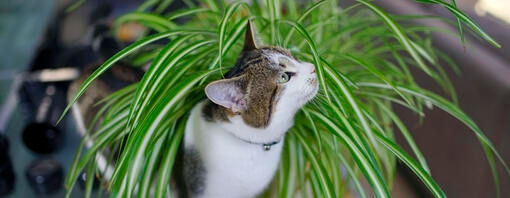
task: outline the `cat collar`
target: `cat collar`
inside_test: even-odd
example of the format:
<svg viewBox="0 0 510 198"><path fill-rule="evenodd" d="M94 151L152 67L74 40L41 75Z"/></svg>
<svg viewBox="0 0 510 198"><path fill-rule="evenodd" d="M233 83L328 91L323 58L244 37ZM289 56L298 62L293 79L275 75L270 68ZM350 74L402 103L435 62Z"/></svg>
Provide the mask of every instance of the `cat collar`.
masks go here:
<svg viewBox="0 0 510 198"><path fill-rule="evenodd" d="M272 148L270 147L277 144L281 141L279 139L278 141L270 142L272 143L267 143L262 145L264 151L268 151Z"/></svg>
<svg viewBox="0 0 510 198"><path fill-rule="evenodd" d="M280 143L281 139L279 139L279 140L268 143L258 143L242 139L236 136L233 137L237 137L236 138L250 144L261 145L262 145L262 149L265 151L270 151L271 147L279 143Z"/></svg>

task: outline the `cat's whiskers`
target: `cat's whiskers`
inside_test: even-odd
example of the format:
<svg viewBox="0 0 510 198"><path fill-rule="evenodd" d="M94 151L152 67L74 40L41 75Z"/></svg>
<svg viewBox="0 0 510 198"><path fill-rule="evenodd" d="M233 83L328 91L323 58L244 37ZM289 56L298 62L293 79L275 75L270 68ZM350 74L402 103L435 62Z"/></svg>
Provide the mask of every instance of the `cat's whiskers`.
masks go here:
<svg viewBox="0 0 510 198"><path fill-rule="evenodd" d="M324 106L319 104L321 101L317 100L319 99L313 98L315 99L310 100L308 104L308 105L312 105L313 106L317 109L320 109L321 106Z"/></svg>

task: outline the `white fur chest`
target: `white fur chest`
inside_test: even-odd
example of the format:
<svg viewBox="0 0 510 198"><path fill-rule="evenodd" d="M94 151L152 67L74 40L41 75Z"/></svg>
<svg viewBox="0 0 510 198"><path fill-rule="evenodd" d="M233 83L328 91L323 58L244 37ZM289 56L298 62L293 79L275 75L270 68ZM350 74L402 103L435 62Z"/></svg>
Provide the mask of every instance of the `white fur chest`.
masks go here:
<svg viewBox="0 0 510 198"><path fill-rule="evenodd" d="M203 164L203 169L201 177L197 177L204 180L199 188L201 192L197 193L192 197L253 197L261 193L269 184L278 166L283 143L283 139L279 143L272 146L270 150L264 151L262 144L252 144L242 140L225 130L225 127L217 123L205 121L202 115L203 101L193 109L187 123L184 141L186 151L194 149L200 160L196 161ZM197 178L189 179L196 183ZM283 138L283 133L277 136Z"/></svg>

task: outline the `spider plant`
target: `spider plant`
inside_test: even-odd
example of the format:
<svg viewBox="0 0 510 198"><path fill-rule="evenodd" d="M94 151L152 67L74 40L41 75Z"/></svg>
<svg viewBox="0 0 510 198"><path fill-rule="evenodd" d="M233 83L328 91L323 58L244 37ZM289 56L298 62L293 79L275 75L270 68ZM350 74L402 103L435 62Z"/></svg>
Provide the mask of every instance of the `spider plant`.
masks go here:
<svg viewBox="0 0 510 198"><path fill-rule="evenodd" d="M285 47L302 60L315 63L320 85L320 94L297 114L295 124L286 138L279 171L264 196L293 197L297 194L316 197L340 197L353 190L362 197L389 197L394 177L397 160L408 166L435 197L444 197L445 193L432 177L426 161L414 141L410 132L393 110L393 105L400 105L423 117L425 108L437 107L452 115L471 129L485 151L497 185L496 161L500 161L509 173L508 168L490 141L477 126L457 105L454 89L444 70L448 69L459 70L449 58L431 44L431 32L438 31L453 34L457 33L414 24L413 19L447 20L438 17L424 16L394 16L368 1L359 0L349 7L339 7L337 0L313 1L272 0L228 3L221 1L205 0L199 3L186 0L187 8L171 12L163 12L172 0L150 0L142 4L137 11L119 17L115 23L136 22L145 26L150 32L109 59L85 81L70 103L74 103L96 78L119 60L129 61L135 65L151 64L142 80L111 95L102 102L103 107L98 116L104 116L101 127L89 137L96 142L90 147L84 148L85 143L81 144L65 183L70 193L80 172L86 170L90 178L95 174L102 174L95 165L95 156L106 149L124 145L121 154L108 156L111 162L117 161L107 184L109 192L116 197L150 196L161 197L169 195L170 178L188 113L195 104L204 99L203 88L208 82L218 79L232 67L242 47L242 38L248 19L253 22L261 39L265 44ZM417 2L443 5L458 19L451 24L457 24L461 33L466 28L497 48L498 44L452 3L436 0L417 0ZM413 79L410 69L420 70L436 81L449 97L444 97L420 87ZM412 150L407 153L394 139L396 133L401 133ZM362 179L367 181L370 191L363 188ZM91 179L85 195L90 195ZM440 66L440 62L452 63Z"/></svg>

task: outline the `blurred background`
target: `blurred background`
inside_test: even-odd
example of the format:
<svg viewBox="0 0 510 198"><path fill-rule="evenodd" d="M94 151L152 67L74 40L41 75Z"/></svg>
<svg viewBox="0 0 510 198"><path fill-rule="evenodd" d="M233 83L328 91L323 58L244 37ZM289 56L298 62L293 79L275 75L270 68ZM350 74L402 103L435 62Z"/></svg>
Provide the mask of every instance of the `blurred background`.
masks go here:
<svg viewBox="0 0 510 198"><path fill-rule="evenodd" d="M116 16L135 9L143 0L90 0L71 12L64 11L76 1L66 0L1 0L0 6L0 92L0 197L63 197L65 192L62 181L75 153L80 140L71 117L67 116L58 126L54 126L66 104L68 82L78 75L80 68L107 58L140 35L141 27L136 24L128 24L123 31L110 32L111 24ZM434 33L433 43L451 57L463 71L458 76L452 70L447 70L456 88L460 106L479 126L493 142L506 162L510 163L510 89L510 11L510 0L456 0L457 5L477 21L479 25L501 44L502 48L496 48L466 34L466 44L462 45L460 38L445 34ZM418 145L427 159L434 177L449 197L496 197L496 190L486 157L474 134L459 121L438 109L427 110L426 115L423 119L406 110L397 107L397 111L411 131ZM394 14L409 14L438 15L453 18L445 8L421 4L407 0L385 0L374 2ZM431 197L428 191L413 174L403 166L398 166L398 174L393 193L394 197ZM510 178L498 163L502 197L510 197ZM419 72L414 72L417 81L426 88L441 94L441 89L429 78ZM435 20L418 20L415 22L447 29L457 32L457 26ZM73 192L73 197L82 197L79 188ZM183 4L176 0L173 6L178 7Z"/></svg>

